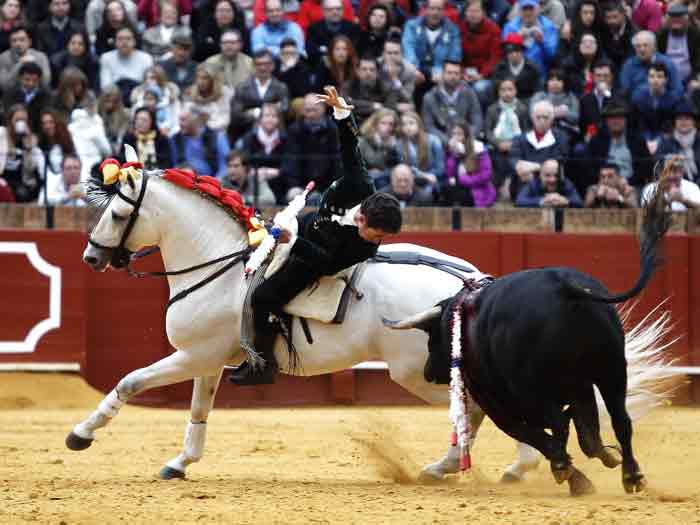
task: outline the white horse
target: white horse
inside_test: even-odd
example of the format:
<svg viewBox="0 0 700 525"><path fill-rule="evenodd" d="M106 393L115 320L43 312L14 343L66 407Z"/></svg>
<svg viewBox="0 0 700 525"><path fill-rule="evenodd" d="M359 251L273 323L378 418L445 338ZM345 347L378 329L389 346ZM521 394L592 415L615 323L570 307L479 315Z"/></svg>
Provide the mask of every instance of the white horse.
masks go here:
<svg viewBox="0 0 700 525"><path fill-rule="evenodd" d="M187 466L202 459L208 418L225 364L241 362L244 356L240 346L242 308L248 283L241 263L173 305L167 312L166 327L169 340L176 352L151 365L124 376L89 417L75 426L65 441L70 449L81 450L90 446L98 429L107 425L131 397L152 388L194 379L190 421L186 428L183 451L165 465L160 474L163 479L184 477ZM333 325L309 321L314 340L311 346L302 337L295 340L302 367L293 373L309 376L345 370L360 362L375 360L387 362L391 379L429 404L448 404L448 387L426 382L422 373L427 354L427 337L422 331L393 331L382 325L382 318L401 319L416 311L422 311L455 294L463 285L462 279L426 266L369 264L357 285L365 297L351 305L343 325ZM118 193L109 203L92 233L82 259L94 269L102 271L115 262L113 247L122 246L133 252L148 246L159 246L166 271L192 266L249 248L247 232L223 207L198 193L175 185L156 173L123 177ZM226 262L186 274L168 276L171 298L200 282ZM541 455L528 445L519 444L519 459L506 469L505 477L521 480L526 471L536 467ZM424 475L438 479L459 469L457 447L449 447L447 455L424 469ZM478 270L465 261L415 245L398 244L383 246L382 250L409 250L458 263L473 269L471 276L481 276ZM654 352L642 356L637 375L630 370L630 385L634 385L637 377L650 377L647 365L655 360ZM274 349L282 372L289 372L288 352L281 340ZM658 326L637 332L636 344L654 342ZM653 395L644 396L642 405L648 407L658 401ZM478 428L484 416L479 410L473 427Z"/></svg>

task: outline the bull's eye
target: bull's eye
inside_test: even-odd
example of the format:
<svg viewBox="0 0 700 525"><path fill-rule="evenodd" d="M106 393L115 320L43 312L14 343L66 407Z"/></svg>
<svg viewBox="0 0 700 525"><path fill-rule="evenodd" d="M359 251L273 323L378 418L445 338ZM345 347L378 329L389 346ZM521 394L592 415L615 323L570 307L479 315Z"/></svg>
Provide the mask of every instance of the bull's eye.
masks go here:
<svg viewBox="0 0 700 525"><path fill-rule="evenodd" d="M127 217L122 216L118 214L114 211L111 212L113 220L118 222L122 222L127 220Z"/></svg>

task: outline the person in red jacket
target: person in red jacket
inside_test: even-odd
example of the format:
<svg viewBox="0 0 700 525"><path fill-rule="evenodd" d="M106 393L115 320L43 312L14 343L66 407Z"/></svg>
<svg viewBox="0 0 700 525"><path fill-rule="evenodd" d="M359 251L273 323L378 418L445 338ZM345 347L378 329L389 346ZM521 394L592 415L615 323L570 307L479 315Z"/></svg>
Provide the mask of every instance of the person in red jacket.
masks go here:
<svg viewBox="0 0 700 525"><path fill-rule="evenodd" d="M482 0L469 0L465 12L465 19L460 25L460 31L462 35L464 78L476 92L482 108L488 107L493 100L493 86L490 77L495 67L502 58L502 50L499 26L485 16Z"/></svg>

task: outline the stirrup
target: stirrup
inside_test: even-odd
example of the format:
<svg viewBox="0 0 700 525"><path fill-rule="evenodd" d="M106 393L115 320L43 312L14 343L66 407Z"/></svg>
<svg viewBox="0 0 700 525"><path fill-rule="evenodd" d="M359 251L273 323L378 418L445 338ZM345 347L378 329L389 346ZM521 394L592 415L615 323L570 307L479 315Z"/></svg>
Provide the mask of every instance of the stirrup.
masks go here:
<svg viewBox="0 0 700 525"><path fill-rule="evenodd" d="M262 368L258 369L254 369L247 361L245 361L233 370L226 380L231 383L240 386L246 386L272 384L275 382L276 370L271 365L266 365Z"/></svg>

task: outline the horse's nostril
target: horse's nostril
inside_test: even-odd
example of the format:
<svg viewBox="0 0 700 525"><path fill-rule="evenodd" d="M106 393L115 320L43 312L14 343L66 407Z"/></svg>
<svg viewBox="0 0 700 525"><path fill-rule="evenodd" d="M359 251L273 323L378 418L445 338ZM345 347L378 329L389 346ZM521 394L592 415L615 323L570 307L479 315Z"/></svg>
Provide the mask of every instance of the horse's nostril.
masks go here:
<svg viewBox="0 0 700 525"><path fill-rule="evenodd" d="M85 256L84 258L84 262L90 265L94 265L98 262L96 257L92 256Z"/></svg>

